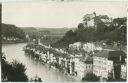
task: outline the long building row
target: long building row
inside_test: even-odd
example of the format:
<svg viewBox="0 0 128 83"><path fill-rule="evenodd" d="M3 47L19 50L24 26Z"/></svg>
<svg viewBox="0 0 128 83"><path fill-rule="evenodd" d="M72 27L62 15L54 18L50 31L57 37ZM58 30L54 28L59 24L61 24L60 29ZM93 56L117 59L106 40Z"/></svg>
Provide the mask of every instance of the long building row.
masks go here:
<svg viewBox="0 0 128 83"><path fill-rule="evenodd" d="M80 80L88 74L86 73L92 73L99 77L101 81L106 81L110 78L117 79L124 79L124 81L127 77L126 60L126 54L122 51L116 51L102 50L92 53L85 53L84 55L70 54L68 52L64 51L61 49L53 48L49 46L42 45L28 44L24 49L26 53L27 53L34 57L39 59L45 63L51 64L49 65L57 68L61 70L59 71L63 71L63 72L72 76L79 80Z"/></svg>

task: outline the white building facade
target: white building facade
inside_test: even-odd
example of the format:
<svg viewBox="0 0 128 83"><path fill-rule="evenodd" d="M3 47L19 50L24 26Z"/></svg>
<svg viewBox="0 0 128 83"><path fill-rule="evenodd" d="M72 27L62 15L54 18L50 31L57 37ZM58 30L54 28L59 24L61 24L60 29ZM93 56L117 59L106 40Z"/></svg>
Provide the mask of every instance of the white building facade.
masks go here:
<svg viewBox="0 0 128 83"><path fill-rule="evenodd" d="M121 78L123 79L127 79L127 68L126 64L122 64L121 67Z"/></svg>
<svg viewBox="0 0 128 83"><path fill-rule="evenodd" d="M109 75L109 73L111 73L113 69L113 61L111 61L106 58L94 56L93 59L93 72L95 75L100 77L103 78L107 79Z"/></svg>

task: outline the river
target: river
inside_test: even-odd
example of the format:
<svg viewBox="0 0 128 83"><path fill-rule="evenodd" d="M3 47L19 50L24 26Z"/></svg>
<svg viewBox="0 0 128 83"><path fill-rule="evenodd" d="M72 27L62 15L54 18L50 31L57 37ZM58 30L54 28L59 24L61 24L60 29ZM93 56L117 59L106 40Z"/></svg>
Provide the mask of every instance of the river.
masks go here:
<svg viewBox="0 0 128 83"><path fill-rule="evenodd" d="M36 76L36 74L39 78L40 76L43 82L54 82L52 81L57 82L71 82L76 80L72 78L66 75L65 75L61 72L55 69L50 68L52 69L50 69L46 66L48 65L44 65L38 62L34 61L26 55L25 54L23 50L23 47L27 44L23 43L19 43L21 44L6 44L2 45L2 53L3 51L6 56L6 60L9 62L13 62L11 61L16 60L19 62L23 63L26 67L26 73L29 78L32 78Z"/></svg>

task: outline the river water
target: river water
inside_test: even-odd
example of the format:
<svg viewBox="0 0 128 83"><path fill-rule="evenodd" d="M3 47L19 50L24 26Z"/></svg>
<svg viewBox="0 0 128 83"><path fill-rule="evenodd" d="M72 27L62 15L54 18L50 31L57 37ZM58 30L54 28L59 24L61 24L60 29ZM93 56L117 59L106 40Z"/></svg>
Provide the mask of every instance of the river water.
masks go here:
<svg viewBox="0 0 128 83"><path fill-rule="evenodd" d="M2 45L2 53L3 51L6 56L6 60L9 62L13 62L11 61L16 60L19 62L23 63L26 67L26 73L29 78L32 78L36 76L36 74L39 78L40 76L43 82L54 82L52 81L57 82L68 82L70 81L71 82L76 80L74 79L69 76L65 75L61 72L55 69L51 69L53 68L49 69L49 67L46 65L44 65L31 59L31 58L26 55L25 54L23 50L23 47L27 44L21 43L19 44L10 44Z"/></svg>

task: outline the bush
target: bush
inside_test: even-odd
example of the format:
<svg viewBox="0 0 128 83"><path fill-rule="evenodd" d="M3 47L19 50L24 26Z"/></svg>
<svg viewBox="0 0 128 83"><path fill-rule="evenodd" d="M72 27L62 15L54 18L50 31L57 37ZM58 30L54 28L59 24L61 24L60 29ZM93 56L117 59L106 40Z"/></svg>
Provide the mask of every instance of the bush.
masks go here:
<svg viewBox="0 0 128 83"><path fill-rule="evenodd" d="M8 63L6 60L6 59L2 54L2 81L6 81L19 82L24 82L28 81L28 78L25 72L26 70L25 66L21 63L16 62L18 61L13 61L12 63Z"/></svg>
<svg viewBox="0 0 128 83"><path fill-rule="evenodd" d="M41 78L36 75L35 77L30 79L31 82L43 82Z"/></svg>
<svg viewBox="0 0 128 83"><path fill-rule="evenodd" d="M87 75L81 79L83 80L81 81L91 81L89 82L94 81L99 81L101 79L94 74L92 73L87 73Z"/></svg>

